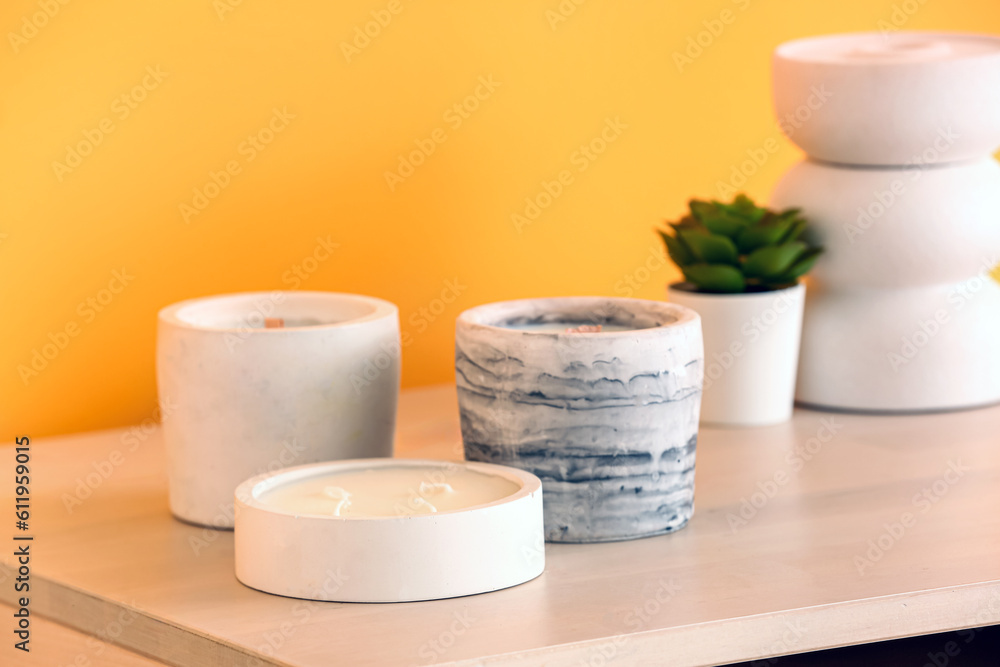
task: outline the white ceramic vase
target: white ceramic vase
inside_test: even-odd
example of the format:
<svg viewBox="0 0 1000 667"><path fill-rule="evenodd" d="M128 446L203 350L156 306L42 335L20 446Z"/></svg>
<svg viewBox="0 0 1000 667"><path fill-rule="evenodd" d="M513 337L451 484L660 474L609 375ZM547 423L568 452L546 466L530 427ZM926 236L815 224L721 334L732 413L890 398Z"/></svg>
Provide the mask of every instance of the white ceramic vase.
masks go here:
<svg viewBox="0 0 1000 667"><path fill-rule="evenodd" d="M690 291L680 283L668 287L669 301L698 312L702 321L705 356L705 365L701 415L702 423L726 426L758 426L788 421L792 414L803 310L805 287L801 284L775 291L732 294L715 294Z"/></svg>
<svg viewBox="0 0 1000 667"><path fill-rule="evenodd" d="M400 345L397 307L387 301L358 295L317 292L264 292L219 296L181 302L160 310L157 343L157 375L160 401L177 407L162 420L167 449L171 512L180 519L197 524L221 528L233 527L233 494L237 486L249 477L289 466L327 460L391 456L400 376ZM265 328L268 318L282 318L284 327Z"/></svg>
<svg viewBox="0 0 1000 667"><path fill-rule="evenodd" d="M805 317L796 399L805 404L861 411L914 412L971 407L1000 401L1000 346L995 343L1000 324L1000 286L987 276L1000 259L1000 169L991 156L1000 144L1000 37L946 33L899 32L825 36L782 44L774 54L774 104L784 131L811 156L790 169L772 193L771 206L802 208L825 251L814 268Z"/></svg>

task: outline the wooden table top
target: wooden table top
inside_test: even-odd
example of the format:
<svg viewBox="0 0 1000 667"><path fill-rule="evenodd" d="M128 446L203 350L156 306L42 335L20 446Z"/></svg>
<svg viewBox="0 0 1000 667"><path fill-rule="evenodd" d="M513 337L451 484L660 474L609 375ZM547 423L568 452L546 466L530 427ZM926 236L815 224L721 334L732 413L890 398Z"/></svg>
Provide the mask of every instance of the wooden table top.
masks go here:
<svg viewBox="0 0 1000 667"><path fill-rule="evenodd" d="M546 545L547 571L537 579L511 589L457 599L401 604L318 603L271 596L243 587L233 576L233 535L176 522L168 513L163 449L159 429L121 429L32 441L32 613L116 642L133 651L176 665L483 665L506 664L560 666L619 664L711 665L866 642L1000 623L1000 406L972 411L903 417L848 415L797 410L791 423L755 429L702 429L698 442L695 515L679 533L634 541L588 545ZM462 458L454 388L436 387L402 393L396 454L410 458ZM12 549L3 549L0 601L13 604ZM13 507L12 479L0 484L0 504ZM2 470L13 470L13 446L0 448Z"/></svg>

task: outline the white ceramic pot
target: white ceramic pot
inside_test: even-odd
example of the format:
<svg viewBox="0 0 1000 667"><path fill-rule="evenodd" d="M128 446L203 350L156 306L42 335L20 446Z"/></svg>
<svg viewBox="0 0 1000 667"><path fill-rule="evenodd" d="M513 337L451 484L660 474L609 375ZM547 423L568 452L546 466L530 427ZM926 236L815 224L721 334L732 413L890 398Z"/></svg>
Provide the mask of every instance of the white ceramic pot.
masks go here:
<svg viewBox="0 0 1000 667"><path fill-rule="evenodd" d="M317 292L264 292L219 296L181 302L160 310L157 343L157 373L160 398L177 408L162 421L167 448L171 511L180 519L197 524L223 528L233 527L233 493L237 485L251 476L292 465L336 459L391 456L400 376L400 345L397 307L387 301L358 295ZM265 328L267 318L283 318L282 328Z"/></svg>
<svg viewBox="0 0 1000 667"><path fill-rule="evenodd" d="M309 599L348 602L398 602L446 598L481 593L513 586L537 577L545 569L541 483L533 474L507 467L477 463L384 459L315 464L258 476L243 483L236 491L235 568L237 579L252 588L279 595ZM389 467L425 472L427 480L450 480L451 469L465 469L509 481L514 493L486 504L427 514L382 516L337 516L289 511L268 504L267 491L322 475L360 470L376 473Z"/></svg>
<svg viewBox="0 0 1000 667"><path fill-rule="evenodd" d="M980 268L989 249L1000 249L1000 165L992 157L944 167L918 170L847 168L805 160L790 168L772 192L771 205L776 208L801 207L825 252L810 275L813 280L838 289L869 288L908 288L958 283L974 275Z"/></svg>
<svg viewBox="0 0 1000 667"><path fill-rule="evenodd" d="M697 312L701 317L704 340L705 364L701 417L702 423L731 426L755 426L779 423L788 420L792 415L805 290L802 284L776 291L734 294L717 294L693 292L683 288L683 283L668 287L669 301Z"/></svg>
<svg viewBox="0 0 1000 667"><path fill-rule="evenodd" d="M699 317L691 310L663 302L603 297L573 297L511 301L484 305L462 313L456 325L456 378L466 459L516 466L536 474L543 483L546 540L561 542L592 542L631 539L682 529L693 513L695 456L702 377L702 343ZM579 324L600 325L606 330L590 333L567 333L565 328Z"/></svg>
<svg viewBox="0 0 1000 667"><path fill-rule="evenodd" d="M789 138L814 158L834 163L868 165L903 165L928 160L943 163L986 157L1000 146L1000 43L1000 38L988 35L902 31L890 33L861 33L815 37L783 43L773 55L773 90L775 109L780 123Z"/></svg>

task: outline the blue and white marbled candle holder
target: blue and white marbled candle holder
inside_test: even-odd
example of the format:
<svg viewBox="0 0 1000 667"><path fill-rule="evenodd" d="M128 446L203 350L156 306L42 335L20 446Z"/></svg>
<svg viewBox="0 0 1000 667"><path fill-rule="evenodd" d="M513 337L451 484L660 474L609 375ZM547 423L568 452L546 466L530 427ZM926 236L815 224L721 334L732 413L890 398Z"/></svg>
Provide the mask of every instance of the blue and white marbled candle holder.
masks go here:
<svg viewBox="0 0 1000 667"><path fill-rule="evenodd" d="M624 298L574 297L512 301L490 304L467 310L458 318L456 332L456 377L466 459L509 465L530 471L542 479L546 540L554 542L595 542L631 539L670 532L683 527L693 514L695 455L703 373L703 348L700 318L694 311L668 303ZM565 333L566 327L601 324L605 330L598 333Z"/></svg>

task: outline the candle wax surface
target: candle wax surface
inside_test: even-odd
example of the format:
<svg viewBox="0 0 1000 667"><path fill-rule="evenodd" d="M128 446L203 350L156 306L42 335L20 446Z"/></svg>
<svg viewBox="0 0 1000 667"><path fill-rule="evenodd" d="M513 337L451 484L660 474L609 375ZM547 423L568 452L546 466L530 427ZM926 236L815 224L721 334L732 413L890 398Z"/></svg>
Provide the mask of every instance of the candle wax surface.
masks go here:
<svg viewBox="0 0 1000 667"><path fill-rule="evenodd" d="M551 333L565 333L567 329L574 329L580 327L596 326L590 322L577 322L567 321L565 322L551 322L517 323L498 325L504 328L530 332ZM612 323L602 323L600 333L616 332L637 330L643 328Z"/></svg>
<svg viewBox="0 0 1000 667"><path fill-rule="evenodd" d="M319 475L282 484L261 494L258 499L265 505L291 513L347 517L385 517L419 515L461 509L490 503L512 495L521 488L518 483L501 477L473 471L461 465L447 466L405 466L362 469Z"/></svg>

